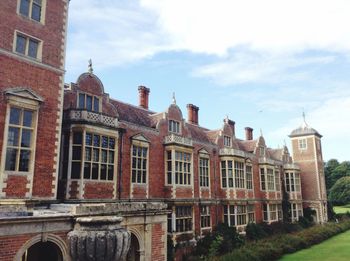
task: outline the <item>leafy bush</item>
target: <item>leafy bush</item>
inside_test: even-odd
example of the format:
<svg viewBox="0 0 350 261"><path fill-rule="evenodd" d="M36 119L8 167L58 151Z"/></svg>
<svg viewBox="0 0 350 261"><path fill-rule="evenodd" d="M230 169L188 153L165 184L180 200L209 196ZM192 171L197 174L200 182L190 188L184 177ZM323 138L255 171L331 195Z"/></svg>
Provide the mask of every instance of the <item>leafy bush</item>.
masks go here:
<svg viewBox="0 0 350 261"><path fill-rule="evenodd" d="M249 240L256 240L261 239L267 236L267 234L264 230L260 224L252 223L248 223L248 224L246 227L246 238Z"/></svg>
<svg viewBox="0 0 350 261"><path fill-rule="evenodd" d="M330 201L335 205L343 205L350 202L350 176L345 176L336 181L336 182L332 187L330 190L329 197Z"/></svg>
<svg viewBox="0 0 350 261"><path fill-rule="evenodd" d="M265 260L267 261L279 259L282 255L295 252L296 251L321 242L337 234L350 229L350 220L338 224L336 223L330 223L323 225L319 225L291 234L282 234L247 244L220 258L220 260Z"/></svg>
<svg viewBox="0 0 350 261"><path fill-rule="evenodd" d="M211 255L213 252L222 254L227 253L240 246L244 244L244 238L238 234L235 227L229 227L227 224L219 223L213 233L209 234L202 238L197 241L197 245L192 255L194 257L203 258Z"/></svg>
<svg viewBox="0 0 350 261"><path fill-rule="evenodd" d="M298 223L301 227L306 228L311 227L313 224L314 223L307 218L302 216L300 216L299 219Z"/></svg>

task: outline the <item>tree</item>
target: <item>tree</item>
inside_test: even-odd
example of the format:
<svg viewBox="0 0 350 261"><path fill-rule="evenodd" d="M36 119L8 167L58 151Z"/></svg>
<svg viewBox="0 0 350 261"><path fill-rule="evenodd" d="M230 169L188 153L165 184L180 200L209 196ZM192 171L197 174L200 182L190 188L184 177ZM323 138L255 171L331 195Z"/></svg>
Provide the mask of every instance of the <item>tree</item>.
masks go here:
<svg viewBox="0 0 350 261"><path fill-rule="evenodd" d="M342 177L349 176L350 176L350 162L348 161L344 161L332 171L331 178L332 182L335 182L333 183L334 185L336 181Z"/></svg>
<svg viewBox="0 0 350 261"><path fill-rule="evenodd" d="M350 203L350 176L346 176L339 179L330 190L329 197L329 199L333 204L338 205L343 205L349 203Z"/></svg>
<svg viewBox="0 0 350 261"><path fill-rule="evenodd" d="M337 159L329 159L325 164L325 171L326 187L328 192L334 184L334 183L331 178L332 174L332 173L339 165L339 163Z"/></svg>

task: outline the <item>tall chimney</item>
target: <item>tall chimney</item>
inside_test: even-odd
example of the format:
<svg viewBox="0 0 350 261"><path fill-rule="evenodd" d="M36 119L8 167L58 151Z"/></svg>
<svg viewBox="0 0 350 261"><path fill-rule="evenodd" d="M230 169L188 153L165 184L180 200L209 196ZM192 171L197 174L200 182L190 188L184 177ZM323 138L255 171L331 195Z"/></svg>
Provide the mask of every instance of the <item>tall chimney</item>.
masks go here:
<svg viewBox="0 0 350 261"><path fill-rule="evenodd" d="M253 140L253 129L249 127L247 127L246 126L245 131L246 140Z"/></svg>
<svg viewBox="0 0 350 261"><path fill-rule="evenodd" d="M227 115L225 119L224 118L224 123L228 124L231 128L234 136L235 134L235 121L229 119Z"/></svg>
<svg viewBox="0 0 350 261"><path fill-rule="evenodd" d="M199 107L196 106L192 104L188 104L187 106L188 112L188 121L193 124L198 125L198 115Z"/></svg>
<svg viewBox="0 0 350 261"><path fill-rule="evenodd" d="M149 101L149 97L150 89L144 86L140 86L138 87L139 95L139 106L145 109L148 109Z"/></svg>

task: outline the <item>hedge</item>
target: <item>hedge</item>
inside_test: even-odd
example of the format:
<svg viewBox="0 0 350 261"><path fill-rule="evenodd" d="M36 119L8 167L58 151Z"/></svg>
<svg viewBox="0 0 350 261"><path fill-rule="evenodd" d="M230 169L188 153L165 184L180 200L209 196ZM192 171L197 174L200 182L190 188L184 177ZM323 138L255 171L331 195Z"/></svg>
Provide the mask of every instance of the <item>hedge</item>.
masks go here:
<svg viewBox="0 0 350 261"><path fill-rule="evenodd" d="M254 242L248 243L230 253L220 257L219 260L226 261L230 260L251 261L264 261L277 260L285 254L292 253L319 243L335 235L350 229L350 220L339 223L329 223L322 225L317 225L292 234L283 234Z"/></svg>

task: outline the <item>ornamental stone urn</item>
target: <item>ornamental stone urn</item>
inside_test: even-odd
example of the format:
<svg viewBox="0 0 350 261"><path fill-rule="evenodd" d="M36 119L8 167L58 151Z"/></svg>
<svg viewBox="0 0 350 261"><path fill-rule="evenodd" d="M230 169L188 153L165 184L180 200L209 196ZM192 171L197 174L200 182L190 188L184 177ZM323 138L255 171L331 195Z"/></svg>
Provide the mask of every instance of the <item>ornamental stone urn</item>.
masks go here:
<svg viewBox="0 0 350 261"><path fill-rule="evenodd" d="M109 216L98 216L96 217L81 217L76 219L74 230L68 233L68 239L71 257L73 261L121 261L125 260L130 246L130 233L125 229L120 227L121 217Z"/></svg>

